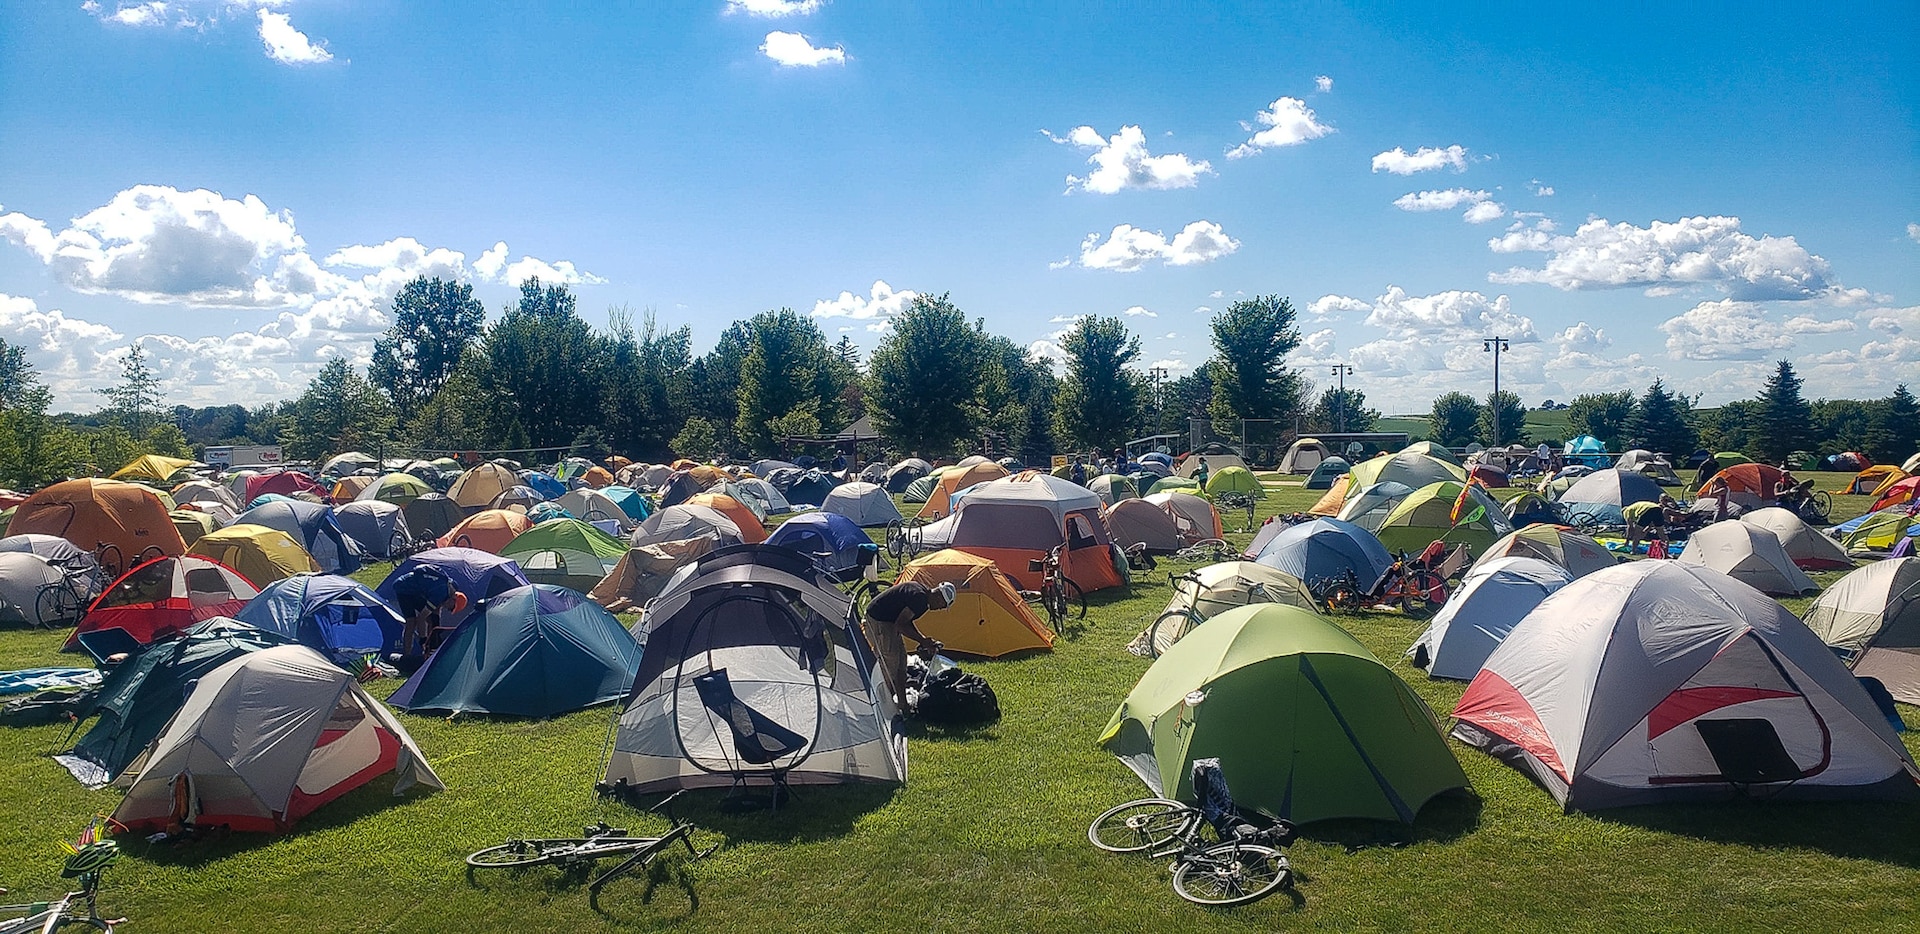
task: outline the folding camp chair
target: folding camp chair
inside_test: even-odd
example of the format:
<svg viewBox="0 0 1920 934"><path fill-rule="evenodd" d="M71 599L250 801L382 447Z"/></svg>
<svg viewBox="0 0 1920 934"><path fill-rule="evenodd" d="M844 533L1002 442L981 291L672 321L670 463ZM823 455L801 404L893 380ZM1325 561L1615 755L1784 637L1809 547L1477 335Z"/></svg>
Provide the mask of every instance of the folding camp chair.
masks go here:
<svg viewBox="0 0 1920 934"><path fill-rule="evenodd" d="M806 747L809 739L776 722L738 699L725 669L720 667L690 679L703 704L711 714L726 724L732 735L734 750L740 761L750 765L767 766ZM771 806L776 807L790 796L786 778L787 768L774 767L766 771L774 786ZM736 767L732 772L733 783L728 798L745 789L748 770Z"/></svg>

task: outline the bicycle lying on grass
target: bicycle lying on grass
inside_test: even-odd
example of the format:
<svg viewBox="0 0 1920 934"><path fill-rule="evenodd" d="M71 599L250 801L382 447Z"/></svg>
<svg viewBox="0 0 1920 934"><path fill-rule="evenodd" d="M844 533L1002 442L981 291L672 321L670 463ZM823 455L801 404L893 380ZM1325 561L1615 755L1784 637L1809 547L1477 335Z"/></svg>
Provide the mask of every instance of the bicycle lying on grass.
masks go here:
<svg viewBox="0 0 1920 934"><path fill-rule="evenodd" d="M56 901L0 906L0 934L49 934L56 931L86 929L111 932L126 918L108 919L99 916L96 900L102 873L119 855L118 846L111 840L103 840L82 845L67 859L61 873L62 878L78 879L79 890L67 893ZM0 888L0 897L6 893Z"/></svg>
<svg viewBox="0 0 1920 934"><path fill-rule="evenodd" d="M584 828L584 836L575 838L511 839L500 845L485 848L466 856L469 869L518 868L552 864L563 868L592 867L600 860L611 857L624 857L617 865L593 879L588 886L590 897L596 899L600 889L609 883L637 869L644 869L676 843L684 844L692 860L703 859L719 848L718 843L703 850L695 847L690 839L696 825L673 817L669 805L681 792L674 792L648 810L664 814L672 824L668 832L656 837L632 837L626 829L612 827L603 822Z"/></svg>
<svg viewBox="0 0 1920 934"><path fill-rule="evenodd" d="M1172 886L1179 896L1195 904L1225 906L1252 903L1292 884L1294 874L1282 849L1295 839L1296 831L1290 822L1276 821L1262 829L1239 817L1219 773L1218 759L1197 759L1193 764L1196 792L1203 802L1199 807L1164 798L1139 799L1107 810L1089 826L1088 841L1104 851L1120 853L1144 852L1154 858L1172 857ZM1204 831L1212 829L1215 839L1208 839Z"/></svg>

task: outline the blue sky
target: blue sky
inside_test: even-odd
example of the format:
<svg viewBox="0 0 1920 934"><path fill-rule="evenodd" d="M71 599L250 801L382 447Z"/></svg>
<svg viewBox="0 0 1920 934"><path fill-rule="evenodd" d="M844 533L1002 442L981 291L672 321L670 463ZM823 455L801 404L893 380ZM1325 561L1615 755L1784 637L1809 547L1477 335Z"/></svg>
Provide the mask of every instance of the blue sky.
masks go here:
<svg viewBox="0 0 1920 934"><path fill-rule="evenodd" d="M1878 396L1920 376L1920 18L1913 4L1653 6L1562 11L1535 4L937 4L755 0L601 5L222 0L60 2L0 6L0 337L25 345L66 406L89 410L134 339L159 363L171 401L206 404L290 397L333 355L364 361L398 284L419 273L468 277L496 313L524 273L573 283L588 321L621 304L693 327L698 352L730 321L778 306L803 310L869 348L912 292L939 293L1042 355L1077 314L1126 315L1151 363L1182 372L1207 357L1207 312L1246 294L1289 295L1309 339L1294 359L1321 386L1334 360L1357 367L1350 383L1386 411L1424 410L1438 392L1490 388L1484 333L1515 338L1501 376L1527 403L1666 380L1710 404L1753 394L1776 358L1794 359L1814 396Z"/></svg>

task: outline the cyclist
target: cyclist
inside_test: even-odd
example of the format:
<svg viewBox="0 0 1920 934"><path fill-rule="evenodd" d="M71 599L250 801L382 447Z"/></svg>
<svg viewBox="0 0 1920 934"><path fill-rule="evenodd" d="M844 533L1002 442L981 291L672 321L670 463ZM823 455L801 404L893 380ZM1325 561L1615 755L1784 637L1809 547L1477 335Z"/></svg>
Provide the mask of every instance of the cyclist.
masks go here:
<svg viewBox="0 0 1920 934"><path fill-rule="evenodd" d="M438 643L442 635L439 631L442 614L456 615L467 607L467 597L458 591L444 572L430 565L422 565L395 579L393 590L403 621L403 630L398 651L388 659L398 668L408 674L418 669Z"/></svg>
<svg viewBox="0 0 1920 934"><path fill-rule="evenodd" d="M956 597L956 588L952 582L943 582L933 589L917 582L904 581L882 591L867 605L863 627L880 660L886 688L902 710L907 709L905 691L907 681L906 656L903 638L912 638L918 645L917 654L925 661L932 661L942 645L919 632L916 621L930 611L944 609L952 605Z"/></svg>

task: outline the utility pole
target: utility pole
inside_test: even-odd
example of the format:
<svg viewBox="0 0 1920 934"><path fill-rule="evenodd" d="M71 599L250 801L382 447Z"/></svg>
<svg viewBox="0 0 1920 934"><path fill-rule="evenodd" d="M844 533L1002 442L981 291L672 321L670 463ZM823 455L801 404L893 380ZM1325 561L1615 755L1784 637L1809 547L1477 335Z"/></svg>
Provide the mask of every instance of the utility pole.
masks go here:
<svg viewBox="0 0 1920 934"><path fill-rule="evenodd" d="M1339 432L1343 434L1346 432L1346 418L1347 398L1344 391L1344 379L1346 375L1352 375L1354 371L1353 366L1343 363L1332 364L1332 373L1339 380L1338 403L1338 422Z"/></svg>
<svg viewBox="0 0 1920 934"><path fill-rule="evenodd" d="M1491 352L1493 356L1493 395L1489 401L1493 437L1489 439L1489 447L1497 446L1501 435L1499 421L1498 395L1499 391L1499 366L1500 356L1509 349L1507 338L1495 336L1483 338L1483 352Z"/></svg>
<svg viewBox="0 0 1920 934"><path fill-rule="evenodd" d="M1164 394L1163 383L1169 374L1168 368L1155 366L1149 369L1155 408L1155 417L1152 431L1148 433L1158 435L1163 429L1164 409Z"/></svg>

